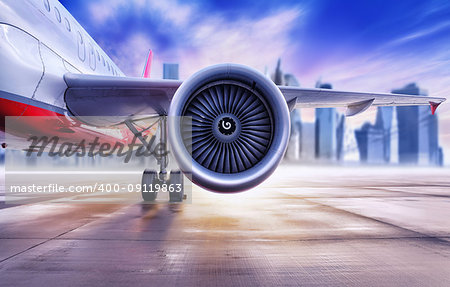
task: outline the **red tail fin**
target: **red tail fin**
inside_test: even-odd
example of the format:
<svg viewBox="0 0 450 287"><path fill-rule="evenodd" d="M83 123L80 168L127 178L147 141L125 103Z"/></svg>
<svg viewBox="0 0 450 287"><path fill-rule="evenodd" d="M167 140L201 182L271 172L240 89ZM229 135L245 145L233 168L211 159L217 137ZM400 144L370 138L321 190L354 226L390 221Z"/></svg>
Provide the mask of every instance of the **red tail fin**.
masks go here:
<svg viewBox="0 0 450 287"><path fill-rule="evenodd" d="M149 52L146 64L144 70L143 74L143 78L150 78L151 66L152 62L153 54L152 50L149 50Z"/></svg>

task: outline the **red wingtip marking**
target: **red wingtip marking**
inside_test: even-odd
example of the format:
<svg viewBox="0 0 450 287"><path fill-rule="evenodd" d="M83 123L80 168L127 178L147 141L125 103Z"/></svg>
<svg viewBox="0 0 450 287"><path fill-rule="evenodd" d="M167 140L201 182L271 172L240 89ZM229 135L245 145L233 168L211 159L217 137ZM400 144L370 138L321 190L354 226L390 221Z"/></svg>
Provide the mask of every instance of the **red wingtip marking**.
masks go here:
<svg viewBox="0 0 450 287"><path fill-rule="evenodd" d="M436 110L440 104L441 103L429 102L430 104L430 106L432 114L433 115L435 114Z"/></svg>
<svg viewBox="0 0 450 287"><path fill-rule="evenodd" d="M149 50L149 52L146 64L144 70L143 77L146 78L150 78L151 66L152 62L153 54L152 50Z"/></svg>

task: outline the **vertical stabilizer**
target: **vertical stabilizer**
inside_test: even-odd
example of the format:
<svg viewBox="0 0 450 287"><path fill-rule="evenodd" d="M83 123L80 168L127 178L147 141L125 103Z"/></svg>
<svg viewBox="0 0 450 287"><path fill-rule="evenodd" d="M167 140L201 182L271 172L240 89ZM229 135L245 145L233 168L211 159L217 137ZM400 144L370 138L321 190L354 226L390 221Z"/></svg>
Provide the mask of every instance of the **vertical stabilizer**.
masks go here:
<svg viewBox="0 0 450 287"><path fill-rule="evenodd" d="M143 78L150 78L151 68L152 61L153 55L153 54L152 50L149 50L149 51L145 67L143 73Z"/></svg>

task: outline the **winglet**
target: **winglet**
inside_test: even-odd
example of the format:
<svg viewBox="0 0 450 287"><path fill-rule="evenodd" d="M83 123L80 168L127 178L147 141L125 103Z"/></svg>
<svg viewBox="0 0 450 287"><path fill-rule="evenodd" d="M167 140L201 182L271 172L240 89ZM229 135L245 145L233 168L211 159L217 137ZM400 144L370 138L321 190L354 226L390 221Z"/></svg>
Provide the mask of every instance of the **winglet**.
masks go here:
<svg viewBox="0 0 450 287"><path fill-rule="evenodd" d="M149 52L146 64L144 70L143 74L143 78L150 78L151 66L152 62L153 54L152 50L149 50Z"/></svg>
<svg viewBox="0 0 450 287"><path fill-rule="evenodd" d="M436 110L441 103L431 102L430 100L429 104L430 103L431 112L433 116L435 114Z"/></svg>

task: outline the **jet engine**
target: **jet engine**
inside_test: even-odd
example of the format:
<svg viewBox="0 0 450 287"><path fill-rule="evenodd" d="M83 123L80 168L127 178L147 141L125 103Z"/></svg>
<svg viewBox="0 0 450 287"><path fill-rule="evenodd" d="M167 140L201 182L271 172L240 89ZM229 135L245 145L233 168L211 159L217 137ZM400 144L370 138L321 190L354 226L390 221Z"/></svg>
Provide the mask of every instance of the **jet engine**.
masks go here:
<svg viewBox="0 0 450 287"><path fill-rule="evenodd" d="M168 124L169 140L174 156L183 172L196 184L212 191L221 192L237 192L249 189L259 184L272 174L280 162L286 150L290 131L290 122L289 111L284 97L276 85L261 73L249 67L233 64L223 64L209 67L198 72L182 83L173 97L169 111Z"/></svg>

